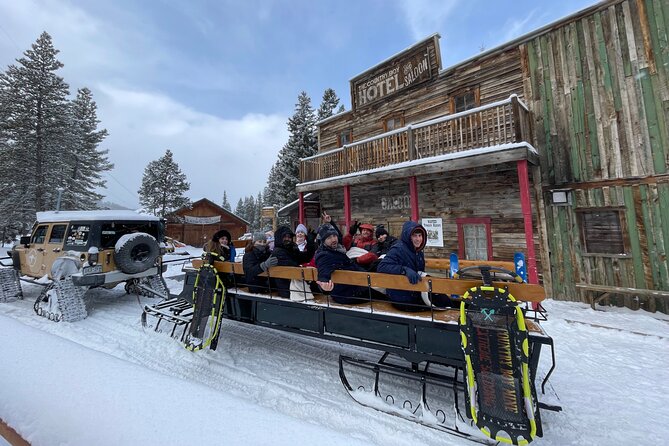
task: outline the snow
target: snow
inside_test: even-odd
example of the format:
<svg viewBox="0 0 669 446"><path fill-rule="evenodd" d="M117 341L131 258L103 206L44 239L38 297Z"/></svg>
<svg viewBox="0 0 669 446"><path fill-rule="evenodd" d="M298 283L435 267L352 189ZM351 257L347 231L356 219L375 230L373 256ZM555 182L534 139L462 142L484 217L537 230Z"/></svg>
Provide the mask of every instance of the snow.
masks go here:
<svg viewBox="0 0 669 446"><path fill-rule="evenodd" d="M151 215L143 214L131 211L119 210L96 210L92 211L59 211L37 212L37 222L45 222L82 221L116 220L121 221L160 221L158 217Z"/></svg>
<svg viewBox="0 0 669 446"><path fill-rule="evenodd" d="M33 314L31 306L41 287L26 284L24 300L0 305L0 417L33 445L204 444L253 445L259 444L396 445L458 445L466 442L448 434L356 404L339 383L337 361L340 354L367 359L380 357L369 350L226 320L217 351L189 352L166 334L143 329L140 323L141 306L156 299L125 294L121 285L112 290L90 290L87 319L74 323L54 323ZM587 304L547 300L549 320L541 324L556 342L557 367L547 388L560 396L546 395L547 402L563 406L563 412L542 411L544 434L534 445L592 445L663 444L669 433L667 396L669 392L669 318L665 315L607 307L605 311L593 311ZM179 291L183 282L179 280L181 262L169 264L167 284L174 293ZM546 349L538 373L544 377L551 363ZM190 254L197 255L201 251L188 247Z"/></svg>

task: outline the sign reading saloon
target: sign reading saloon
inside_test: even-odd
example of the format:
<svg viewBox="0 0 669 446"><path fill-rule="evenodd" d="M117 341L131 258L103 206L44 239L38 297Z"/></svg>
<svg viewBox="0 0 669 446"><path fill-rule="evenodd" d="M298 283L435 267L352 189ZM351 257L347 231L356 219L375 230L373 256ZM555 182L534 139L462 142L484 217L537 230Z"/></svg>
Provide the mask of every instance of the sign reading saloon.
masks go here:
<svg viewBox="0 0 669 446"><path fill-rule="evenodd" d="M355 108L364 107L394 94L409 87L420 83L431 78L432 70L430 59L430 48L433 41L429 41L408 53L392 60L376 70L357 79L352 80L352 91L355 101Z"/></svg>

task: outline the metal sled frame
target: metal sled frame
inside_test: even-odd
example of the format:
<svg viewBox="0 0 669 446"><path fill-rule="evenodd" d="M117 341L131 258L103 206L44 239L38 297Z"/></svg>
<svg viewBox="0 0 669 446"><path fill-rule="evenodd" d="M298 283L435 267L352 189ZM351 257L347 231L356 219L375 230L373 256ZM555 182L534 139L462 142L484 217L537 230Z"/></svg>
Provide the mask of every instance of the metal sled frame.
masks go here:
<svg viewBox="0 0 669 446"><path fill-rule="evenodd" d="M450 387L461 393L465 385L458 377L465 366L458 323L459 311L455 309L439 312L429 310L419 313L410 313L394 310L389 302L370 301L361 305L337 304L326 296L316 294L315 300L295 301L278 297L275 289L267 289L268 294L251 293L245 286L241 264L216 262L217 271L230 275L235 285L228 288L222 316L228 319L298 334L368 348L382 353L382 361L375 363L344 357L340 358L340 372L343 363L354 364L381 373L401 374L406 377L413 377L416 381ZM544 385L555 366L552 338L546 334L536 320L531 320L532 330L528 333L529 356L529 369L533 388L541 353L545 345L551 349L552 366L544 381ZM453 294L457 290L461 290L460 295L481 281L446 279L425 280L418 285L405 285L413 290ZM355 273L338 271L333 274L333 281L362 286L389 286L383 281L393 281L404 277L373 273ZM315 280L315 268L273 267L266 276L290 279ZM510 284L511 288L519 286L527 290L527 294L515 291L515 295L540 301L536 294L539 287L525 284ZM431 374L430 363L455 369L453 377ZM188 270L181 296L191 293L196 269ZM385 360L391 354L409 362L412 367L405 368L387 364ZM486 440L440 426L436 428L476 441ZM537 413L537 436L542 436L541 421ZM352 390L344 374L341 381L348 392ZM541 408L560 409L541 404ZM418 364L426 364L419 370ZM194 267L200 266L194 261Z"/></svg>

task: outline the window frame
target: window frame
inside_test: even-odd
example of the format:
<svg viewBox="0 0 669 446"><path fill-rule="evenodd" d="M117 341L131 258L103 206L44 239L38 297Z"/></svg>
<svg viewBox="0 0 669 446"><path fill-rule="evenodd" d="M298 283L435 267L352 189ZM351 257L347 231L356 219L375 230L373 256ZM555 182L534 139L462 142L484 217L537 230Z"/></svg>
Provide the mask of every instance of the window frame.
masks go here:
<svg viewBox="0 0 669 446"><path fill-rule="evenodd" d="M466 260L464 230L464 226L470 224L485 225L487 248L486 246L487 262L493 259L493 251L491 227L491 223L492 219L489 217L468 217L464 218L456 218L458 241L458 257Z"/></svg>
<svg viewBox="0 0 669 446"><path fill-rule="evenodd" d="M56 224L52 225L50 232L49 230L48 244L55 244L62 245L64 242L66 238L68 228L68 224L66 223L64 224ZM56 241L53 240L54 230L59 227L63 227L65 228L62 233L62 238Z"/></svg>
<svg viewBox="0 0 669 446"><path fill-rule="evenodd" d="M612 206L610 207L596 207L575 209L576 213L581 247L581 255L588 257L630 257L631 253L631 247L625 215L625 207L620 207ZM603 213L608 212L617 214L620 233L620 243L622 244L623 252L619 253L593 252L588 250L588 242L586 238L585 214Z"/></svg>
<svg viewBox="0 0 669 446"><path fill-rule="evenodd" d="M353 143L352 130L353 129L349 128L338 132L337 137L337 147L339 148L344 146L345 145ZM347 134L348 136L349 141L345 143L343 141L343 135L344 135Z"/></svg>
<svg viewBox="0 0 669 446"><path fill-rule="evenodd" d="M404 111L397 111L386 115L383 119L383 133L388 133L386 132L392 131L405 126L405 122ZM399 126L396 126L392 129L388 129L388 121L394 121L399 120Z"/></svg>
<svg viewBox="0 0 669 446"><path fill-rule="evenodd" d="M449 108L450 114L453 114L466 111L475 108L480 107L481 103L480 96L480 85L461 88L450 93L449 98ZM473 92L474 98L474 106L470 108L456 112L456 102L457 98L466 95Z"/></svg>

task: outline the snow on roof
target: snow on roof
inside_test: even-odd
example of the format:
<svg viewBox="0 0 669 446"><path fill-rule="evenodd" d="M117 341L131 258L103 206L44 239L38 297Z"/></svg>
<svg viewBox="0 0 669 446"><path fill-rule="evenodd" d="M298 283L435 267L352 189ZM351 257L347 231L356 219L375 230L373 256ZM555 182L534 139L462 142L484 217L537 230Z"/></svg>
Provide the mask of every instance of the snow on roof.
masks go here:
<svg viewBox="0 0 669 446"><path fill-rule="evenodd" d="M278 214L282 213L284 211L290 210L290 209L295 207L298 203L299 201L299 197L298 199L291 202L287 204L278 210L277 213ZM303 199L305 200L311 197L313 193L309 192L304 195Z"/></svg>
<svg viewBox="0 0 669 446"><path fill-rule="evenodd" d="M59 222L76 220L83 221L118 220L129 221L161 221L158 217L152 215L142 214L133 211L123 210L94 210L90 211L55 211L37 212L37 222Z"/></svg>
<svg viewBox="0 0 669 446"><path fill-rule="evenodd" d="M538 155L537 150L530 144L526 142L520 142L518 143L510 143L468 150L408 161L390 165L351 173L297 184L296 186L304 186L311 185L364 175L396 170L403 168L419 166L456 159L485 154L499 152L525 147L531 152Z"/></svg>

